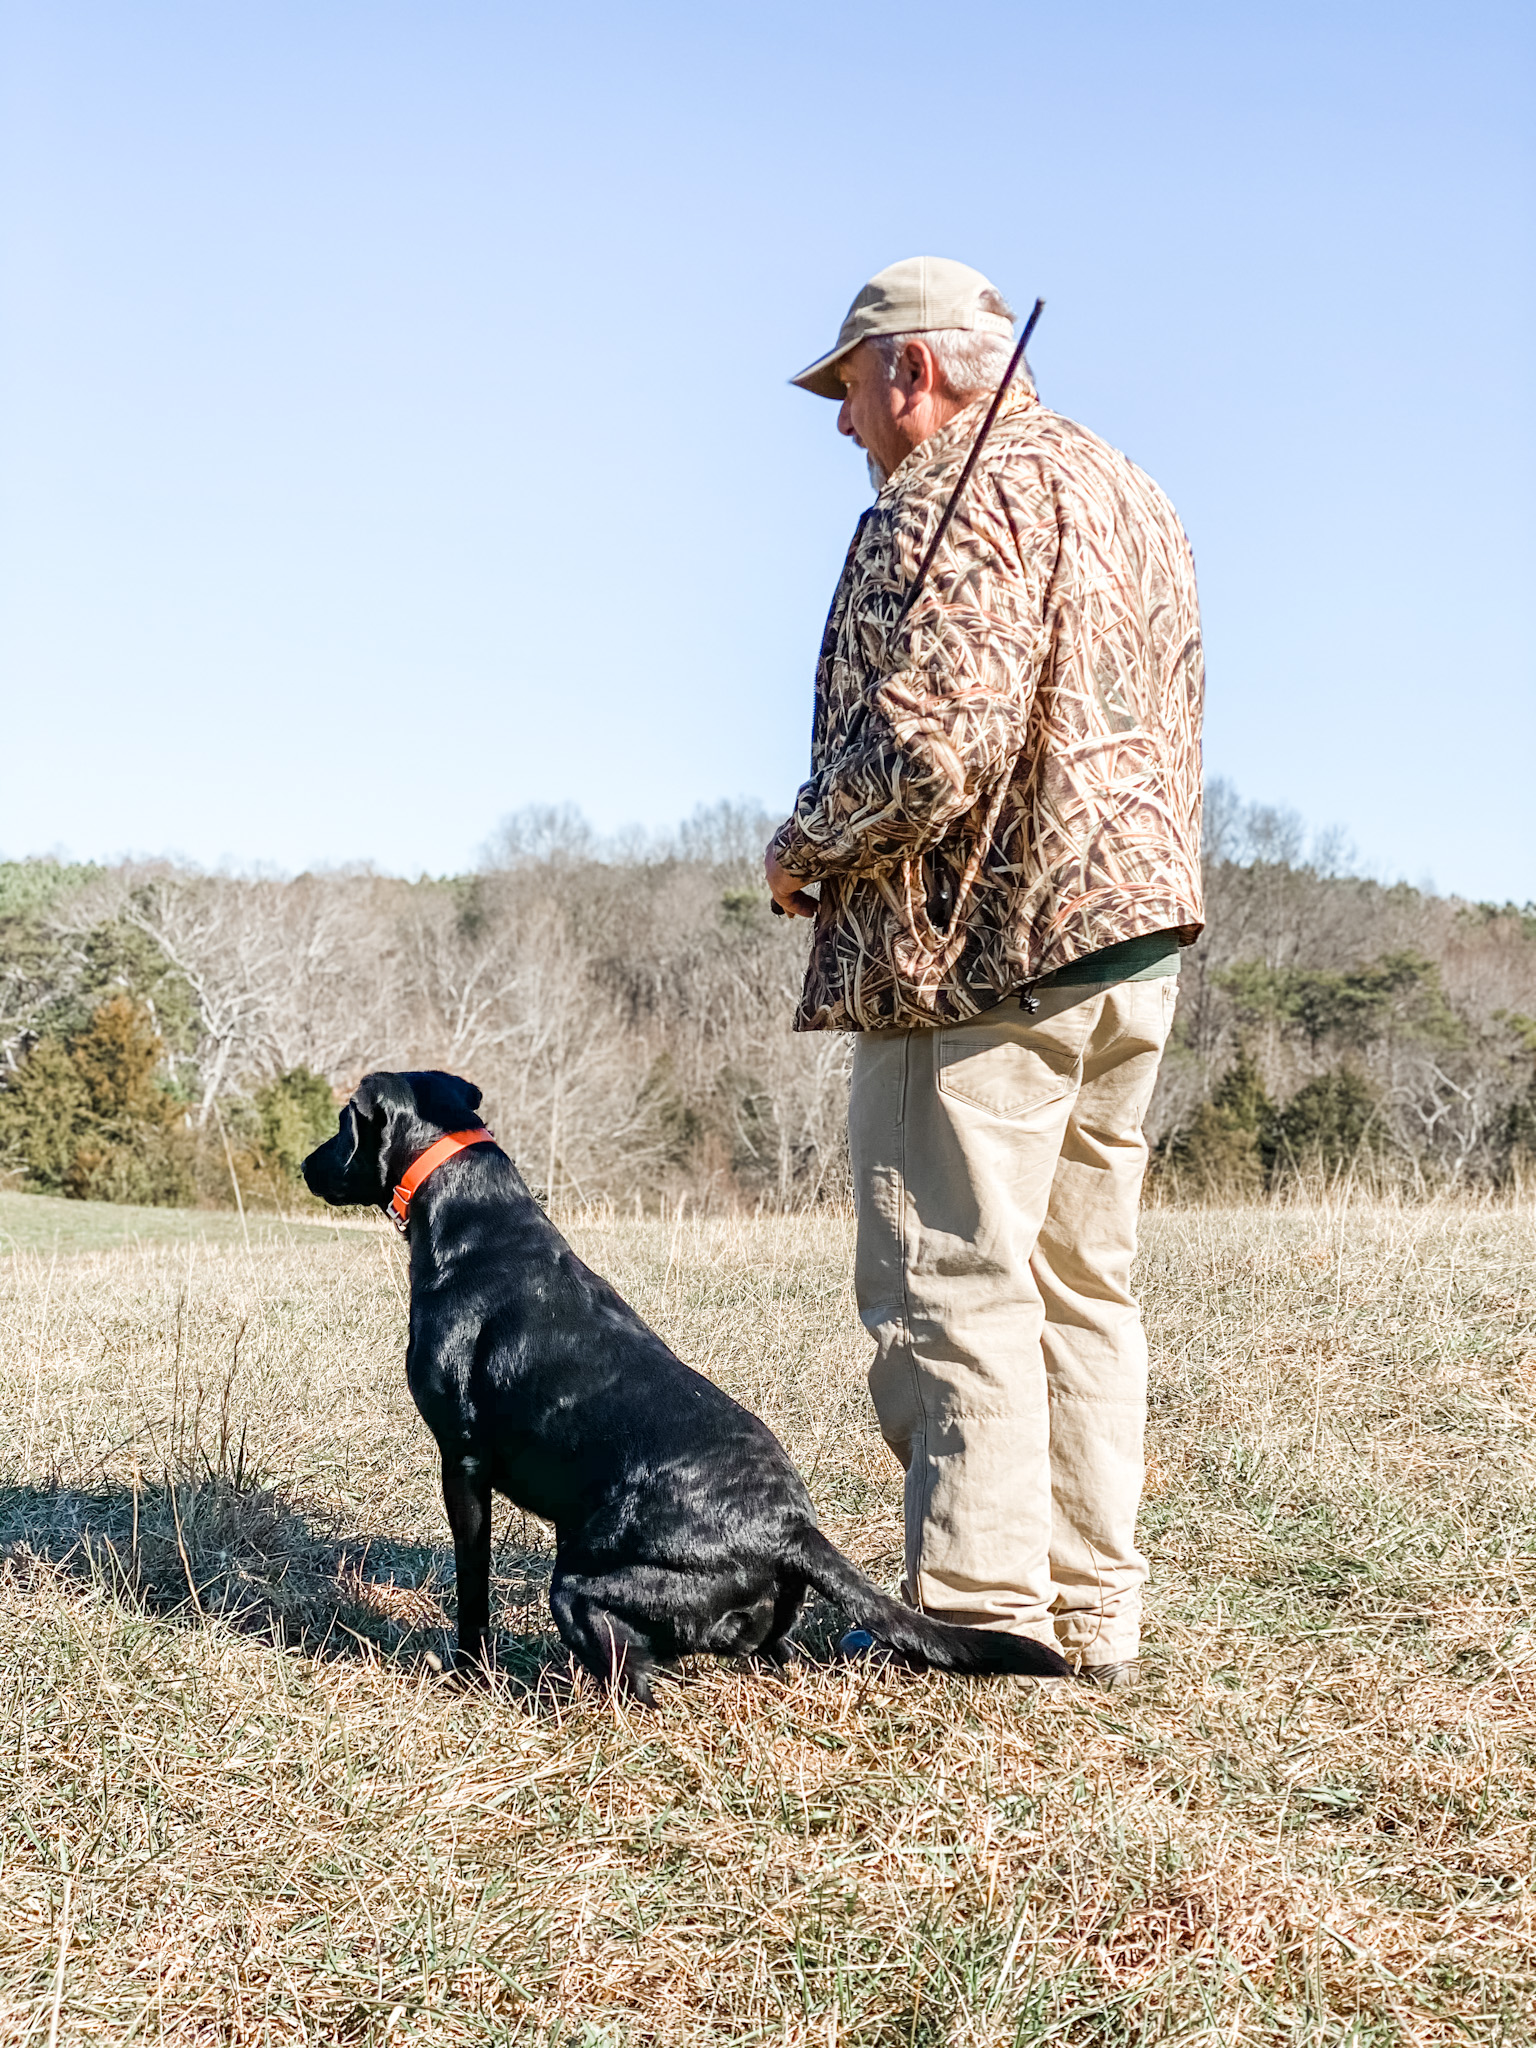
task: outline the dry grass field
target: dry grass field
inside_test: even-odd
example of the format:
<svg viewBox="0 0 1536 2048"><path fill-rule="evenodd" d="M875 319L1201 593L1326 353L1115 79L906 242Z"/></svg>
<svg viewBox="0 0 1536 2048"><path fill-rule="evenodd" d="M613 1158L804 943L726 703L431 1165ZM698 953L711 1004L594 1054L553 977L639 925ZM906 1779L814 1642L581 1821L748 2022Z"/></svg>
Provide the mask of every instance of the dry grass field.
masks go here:
<svg viewBox="0 0 1536 2048"><path fill-rule="evenodd" d="M829 1613L808 1618L809 1660L783 1680L727 1665L685 1668L655 1715L625 1714L568 1672L547 1623L545 1533L502 1507L496 1552L504 1674L493 1691L458 1694L431 1675L449 1620L452 1576L430 1442L403 1385L403 1265L389 1232L218 1234L73 1251L43 1230L2 1258L0 1477L4 1809L0 1816L0 2043L259 2043L836 2044L1524 2042L1536 2036L1536 1427L1536 1212L1529 1203L1153 1212L1142 1267L1156 1382L1146 1543L1154 1563L1145 1690L1127 1698L828 1667ZM865 1405L844 1220L573 1224L573 1237L687 1357L769 1418L807 1474L831 1532L878 1575L894 1572L898 1487Z"/></svg>

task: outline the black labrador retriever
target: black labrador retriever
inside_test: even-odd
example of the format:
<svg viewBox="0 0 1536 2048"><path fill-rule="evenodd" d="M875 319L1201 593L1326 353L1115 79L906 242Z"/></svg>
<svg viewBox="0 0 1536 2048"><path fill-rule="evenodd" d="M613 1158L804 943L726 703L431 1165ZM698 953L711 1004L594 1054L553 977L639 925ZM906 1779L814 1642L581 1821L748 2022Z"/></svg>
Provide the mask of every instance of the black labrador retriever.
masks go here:
<svg viewBox="0 0 1536 2048"><path fill-rule="evenodd" d="M338 1134L308 1157L302 1169L311 1191L333 1205L390 1207L393 1192L418 1161L431 1171L407 1201L411 1299L407 1373L412 1397L440 1447L445 1504L454 1537L458 1595L458 1669L481 1667L487 1651L492 1490L555 1526L558 1548L549 1601L562 1641L590 1672L649 1705L652 1661L698 1651L788 1661L787 1637L809 1587L815 1587L908 1664L960 1672L1067 1676L1070 1667L1050 1648L1017 1636L940 1623L883 1594L819 1532L806 1486L766 1425L681 1361L616 1292L576 1257L476 1116L481 1091L446 1072L371 1073L341 1112ZM422 1156L453 1133L480 1139L435 1167Z"/></svg>

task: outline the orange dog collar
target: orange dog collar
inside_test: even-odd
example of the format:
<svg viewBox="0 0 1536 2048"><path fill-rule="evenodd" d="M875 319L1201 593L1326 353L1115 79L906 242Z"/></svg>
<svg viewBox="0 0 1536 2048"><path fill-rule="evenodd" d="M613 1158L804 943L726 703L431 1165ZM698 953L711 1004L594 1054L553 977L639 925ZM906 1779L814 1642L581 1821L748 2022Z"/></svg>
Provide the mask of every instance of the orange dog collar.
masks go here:
<svg viewBox="0 0 1536 2048"><path fill-rule="evenodd" d="M407 1229L411 1202L415 1193L430 1175L450 1157L473 1146L494 1142L494 1133L482 1126L475 1129L449 1134L436 1141L414 1160L393 1192L388 1211L398 1230L404 1235Z"/></svg>

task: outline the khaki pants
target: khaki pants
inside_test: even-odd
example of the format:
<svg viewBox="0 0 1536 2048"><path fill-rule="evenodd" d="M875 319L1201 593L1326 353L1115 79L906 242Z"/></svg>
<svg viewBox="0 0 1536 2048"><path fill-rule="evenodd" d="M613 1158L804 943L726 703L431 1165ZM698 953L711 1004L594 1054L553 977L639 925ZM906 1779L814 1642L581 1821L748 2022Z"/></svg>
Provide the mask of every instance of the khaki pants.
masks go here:
<svg viewBox="0 0 1536 2048"><path fill-rule="evenodd" d="M1143 1470L1147 1348L1130 1280L1147 1147L1141 1127L1173 1015L1178 982L1167 978L1041 990L1033 1017L1013 998L959 1027L864 1033L855 1042L850 1108L850 1140L858 1216L856 1285L861 1317L878 1344L869 1384L884 1438L905 1467L906 1599L943 1618L1032 1636L1092 1665L1135 1657L1146 1563L1134 1545Z"/></svg>

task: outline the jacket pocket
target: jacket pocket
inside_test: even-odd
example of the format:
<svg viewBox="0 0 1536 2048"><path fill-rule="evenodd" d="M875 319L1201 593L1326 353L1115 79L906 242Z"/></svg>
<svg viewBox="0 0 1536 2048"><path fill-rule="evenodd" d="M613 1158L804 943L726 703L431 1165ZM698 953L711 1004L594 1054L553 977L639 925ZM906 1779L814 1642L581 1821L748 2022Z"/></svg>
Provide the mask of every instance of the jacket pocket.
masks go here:
<svg viewBox="0 0 1536 2048"><path fill-rule="evenodd" d="M938 1031L938 1090L944 1096L1003 1119L1018 1120L1072 1096L1080 1083L1081 1051L1076 1030L1069 1029L1060 1042L1038 1030L1029 1031L1027 1043L1022 1018L1017 1026L971 1024Z"/></svg>

